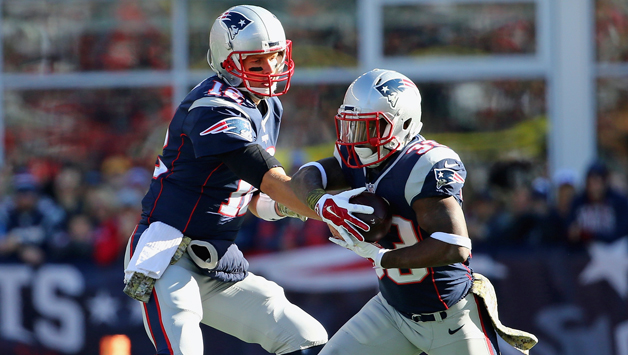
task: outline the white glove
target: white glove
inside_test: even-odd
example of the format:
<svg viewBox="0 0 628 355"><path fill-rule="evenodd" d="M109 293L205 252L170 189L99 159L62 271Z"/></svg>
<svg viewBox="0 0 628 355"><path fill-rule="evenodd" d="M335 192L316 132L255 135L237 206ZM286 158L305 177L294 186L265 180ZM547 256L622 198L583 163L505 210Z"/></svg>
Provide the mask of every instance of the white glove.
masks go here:
<svg viewBox="0 0 628 355"><path fill-rule="evenodd" d="M340 233L340 229L350 234L358 240L363 241L363 237L355 227L366 232L370 230L370 226L353 215L352 213L372 214L375 210L370 206L354 204L349 202L350 198L359 194L367 189L362 187L342 192L336 195L326 194L321 197L316 204L315 211L322 219L325 222Z"/></svg>
<svg viewBox="0 0 628 355"><path fill-rule="evenodd" d="M328 238L330 241L338 245L346 248L356 253L356 254L373 262L374 268L382 268L381 264L381 260L384 254L391 250L389 249L385 249L376 243L370 243L359 240L349 233L342 227L338 229L340 236L344 239L340 239L333 237Z"/></svg>

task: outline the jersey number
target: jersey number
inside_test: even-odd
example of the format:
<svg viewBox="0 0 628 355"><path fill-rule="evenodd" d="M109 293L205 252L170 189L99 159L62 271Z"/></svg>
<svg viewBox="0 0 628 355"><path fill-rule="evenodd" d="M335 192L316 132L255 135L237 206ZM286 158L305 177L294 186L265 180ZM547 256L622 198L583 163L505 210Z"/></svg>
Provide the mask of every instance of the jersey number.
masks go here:
<svg viewBox="0 0 628 355"><path fill-rule="evenodd" d="M226 87L222 83L215 81L211 89L207 91L207 94L213 96L218 96L231 98L239 104L244 103L244 98L240 92L236 89L232 87L228 86L229 87L223 88Z"/></svg>
<svg viewBox="0 0 628 355"><path fill-rule="evenodd" d="M231 193L226 203L222 203L218 212L222 215L230 217L235 217L244 215L247 211L248 205L252 197L251 191L253 190L253 186L243 180L239 180L238 186L237 190Z"/></svg>
<svg viewBox="0 0 628 355"><path fill-rule="evenodd" d="M409 148L406 154L415 153L421 155L422 155L434 148L441 147L447 147L432 140L425 140L416 144Z"/></svg>
<svg viewBox="0 0 628 355"><path fill-rule="evenodd" d="M405 284L421 282L427 275L427 268L417 268L415 269L409 269L409 272L401 273L401 269L376 269L376 273L380 279L385 275L397 284ZM410 246L415 244L419 241L411 221L409 221L397 216L393 216L392 226L396 226L401 243L394 243L394 249Z"/></svg>

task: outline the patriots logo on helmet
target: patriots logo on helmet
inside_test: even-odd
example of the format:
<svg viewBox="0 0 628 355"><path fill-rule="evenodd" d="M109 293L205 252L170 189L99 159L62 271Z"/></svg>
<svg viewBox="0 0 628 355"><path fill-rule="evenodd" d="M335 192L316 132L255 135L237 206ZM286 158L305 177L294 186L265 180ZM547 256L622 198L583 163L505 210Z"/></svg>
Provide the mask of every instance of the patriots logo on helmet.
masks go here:
<svg viewBox="0 0 628 355"><path fill-rule="evenodd" d="M416 90L418 90L416 86L412 81L405 79L392 79L381 84L375 87L382 96L386 97L389 103L393 108L396 106L400 93L408 88L413 88Z"/></svg>
<svg viewBox="0 0 628 355"><path fill-rule="evenodd" d="M224 119L213 125L200 133L201 136L212 134L226 133L233 134L240 136L247 140L252 142L255 139L253 138L254 134L250 123L247 119L233 117L233 118Z"/></svg>
<svg viewBox="0 0 628 355"><path fill-rule="evenodd" d="M239 33L241 31L254 22L242 14L238 12L230 11L232 12L225 12L219 19L224 27L228 30L231 41L235 38Z"/></svg>
<svg viewBox="0 0 628 355"><path fill-rule="evenodd" d="M446 169L436 169L434 170L437 183L437 188L439 189L446 185L450 185L456 183L464 183L465 181L463 177L453 170L444 168Z"/></svg>

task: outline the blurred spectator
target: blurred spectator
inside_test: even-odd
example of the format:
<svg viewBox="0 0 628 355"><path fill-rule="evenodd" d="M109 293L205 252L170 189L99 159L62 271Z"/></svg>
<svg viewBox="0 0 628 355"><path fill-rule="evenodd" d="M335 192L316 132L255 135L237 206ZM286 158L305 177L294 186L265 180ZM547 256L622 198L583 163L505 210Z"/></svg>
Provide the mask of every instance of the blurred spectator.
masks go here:
<svg viewBox="0 0 628 355"><path fill-rule="evenodd" d="M0 238L0 255L10 258L14 257L23 262L33 265L38 265L44 262L54 235L59 232L64 213L52 200L45 198L40 195L39 187L33 175L29 173L21 173L14 176L14 194L6 212L6 234Z"/></svg>
<svg viewBox="0 0 628 355"><path fill-rule="evenodd" d="M546 198L547 192L545 184L540 180L536 180L536 187L533 182L533 165L530 161L518 159L510 159L495 162L491 167L489 173L489 188L495 199L493 208L488 211L493 210L494 214L483 216L484 220L491 222L490 229L485 228L483 232L490 232L486 237L487 244L491 247L509 246L523 244L537 243L544 230L544 217L546 209Z"/></svg>
<svg viewBox="0 0 628 355"><path fill-rule="evenodd" d="M553 189L554 195L548 213L548 224L549 230L544 239L544 244L555 245L563 245L568 242L569 218L573 201L576 193L576 176L574 171L570 170L561 170L556 173L553 179Z"/></svg>
<svg viewBox="0 0 628 355"><path fill-rule="evenodd" d="M628 235L628 198L614 189L609 182L609 171L606 165L600 162L594 162L587 171L584 190L575 198L569 220L569 239L570 243L581 246L593 241L611 242L621 237Z"/></svg>
<svg viewBox="0 0 628 355"><path fill-rule="evenodd" d="M86 191L84 211L89 217L94 225L94 249L93 257L96 264L103 266L111 265L121 261L123 251L129 236L133 231L137 223L140 212L141 200L146 190L146 179L150 179L150 172L140 167L133 167L128 158L116 156L105 159L101 167L101 173L93 172L87 178L89 185Z"/></svg>
<svg viewBox="0 0 628 355"><path fill-rule="evenodd" d="M68 217L77 214L81 213L84 207L84 196L83 177L81 171L75 167L63 167L54 179L53 188L53 196L58 205L65 210Z"/></svg>
<svg viewBox="0 0 628 355"><path fill-rule="evenodd" d="M488 240L496 235L496 231L502 229L500 225L500 215L498 212L500 209L498 204L488 190L472 196L468 204L465 198L465 211L469 236L473 243L474 248L484 246L489 244Z"/></svg>
<svg viewBox="0 0 628 355"><path fill-rule="evenodd" d="M125 206L141 206L141 202L148 188L147 182L151 182L151 172L141 167L133 167L124 172L122 183L123 185L117 188L118 202Z"/></svg>
<svg viewBox="0 0 628 355"><path fill-rule="evenodd" d="M67 232L59 234L55 242L54 258L58 261L68 262L79 261L86 261L93 262L92 255L94 251L95 232L93 224L87 215L81 214L75 214L69 218L67 225Z"/></svg>
<svg viewBox="0 0 628 355"><path fill-rule="evenodd" d="M87 194L87 211L90 217L96 226L94 244L94 253L93 255L95 263L102 266L110 265L121 260L126 242L135 225L130 226L128 222L127 213L125 213L128 209L119 202L116 190L107 185L100 185L90 189ZM137 222L138 211L134 210L133 221Z"/></svg>
<svg viewBox="0 0 628 355"><path fill-rule="evenodd" d="M510 222L504 232L502 241L506 242L509 245L518 245L539 246L549 233L548 206L548 184L546 180L542 178L538 178L533 181L532 186L520 186L512 193Z"/></svg>

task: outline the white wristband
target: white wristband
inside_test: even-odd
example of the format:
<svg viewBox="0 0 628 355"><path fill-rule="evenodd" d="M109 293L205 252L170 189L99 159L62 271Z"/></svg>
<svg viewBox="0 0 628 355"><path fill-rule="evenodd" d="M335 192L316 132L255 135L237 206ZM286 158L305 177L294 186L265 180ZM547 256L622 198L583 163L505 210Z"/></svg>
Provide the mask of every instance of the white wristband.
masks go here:
<svg viewBox="0 0 628 355"><path fill-rule="evenodd" d="M472 249L471 242L470 238L448 233L440 232L435 232L430 235L430 237L435 239L440 240L448 244L457 245L468 248L470 250Z"/></svg>
<svg viewBox="0 0 628 355"><path fill-rule="evenodd" d="M308 166L314 166L318 168L320 172L322 181L323 189L326 189L327 185L327 177L326 172L324 168L320 163L316 162L309 162L300 167L299 170L300 170Z"/></svg>
<svg viewBox="0 0 628 355"><path fill-rule="evenodd" d="M267 221L274 221L282 219L287 216L282 216L277 213L275 206L276 202L267 195L263 193L260 193L256 206L257 213L260 218Z"/></svg>
<svg viewBox="0 0 628 355"><path fill-rule="evenodd" d="M374 268L382 268L381 263L382 258L384 254L390 251L390 249L380 249L375 257L373 261L374 263Z"/></svg>

